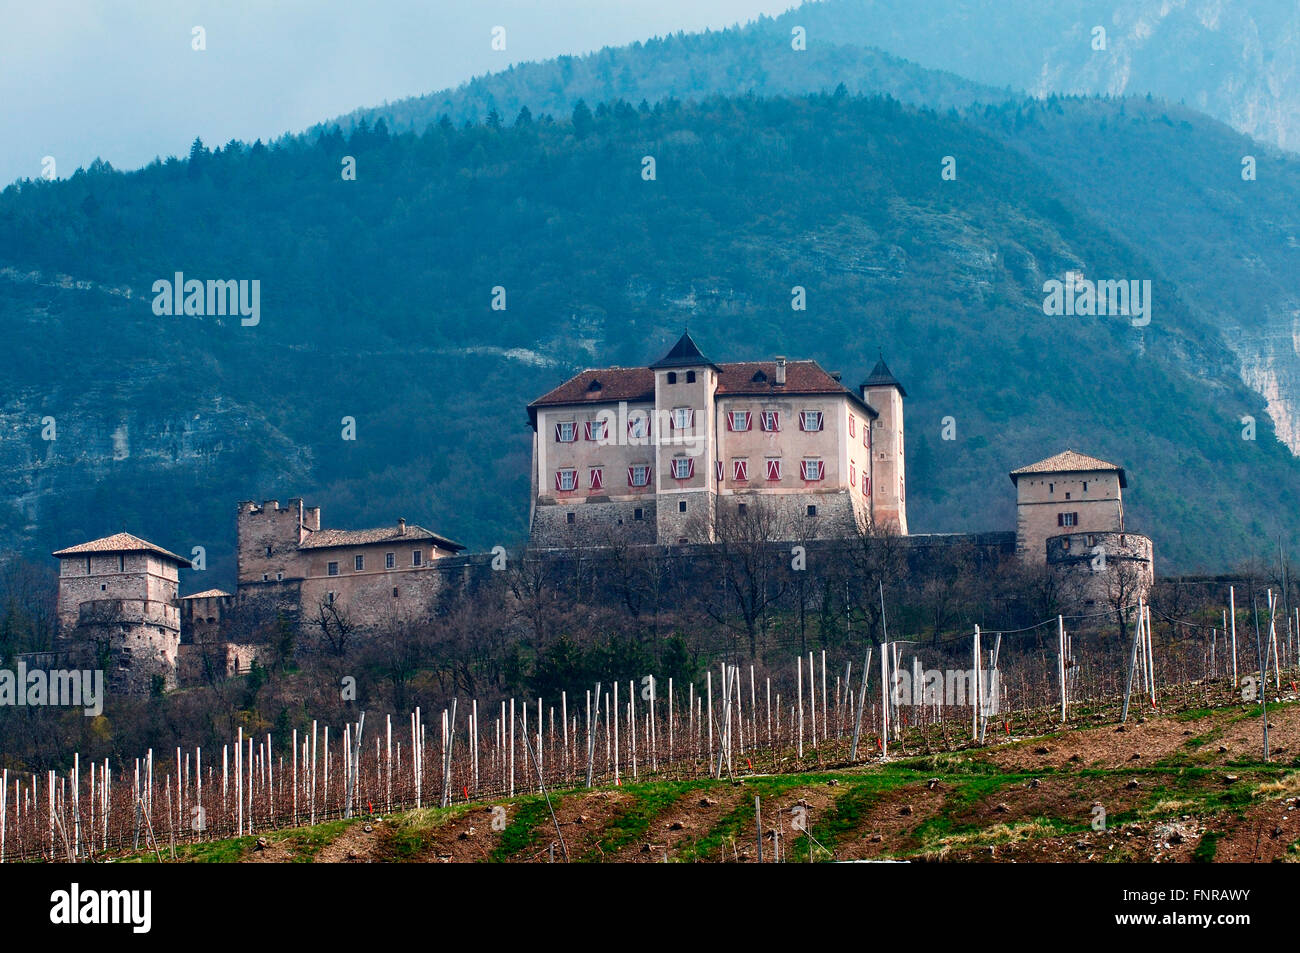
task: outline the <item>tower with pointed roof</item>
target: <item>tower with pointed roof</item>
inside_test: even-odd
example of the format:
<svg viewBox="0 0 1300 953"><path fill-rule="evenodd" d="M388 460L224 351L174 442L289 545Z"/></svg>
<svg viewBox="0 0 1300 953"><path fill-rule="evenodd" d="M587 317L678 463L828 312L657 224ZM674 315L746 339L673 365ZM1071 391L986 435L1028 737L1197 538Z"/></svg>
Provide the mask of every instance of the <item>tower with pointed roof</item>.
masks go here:
<svg viewBox="0 0 1300 953"><path fill-rule="evenodd" d="M652 429L657 446L660 465L655 468L657 520L657 542L662 545L712 541L716 507L714 408L720 368L703 355L688 331L684 333L665 356L649 366L654 375L655 411Z"/></svg>
<svg viewBox="0 0 1300 953"><path fill-rule="evenodd" d="M871 424L871 466L873 481L870 501L873 523L883 526L891 525L902 535L907 535L906 496L906 471L903 412L903 400L908 394L890 370L881 356L859 388L863 401L877 410L879 415Z"/></svg>

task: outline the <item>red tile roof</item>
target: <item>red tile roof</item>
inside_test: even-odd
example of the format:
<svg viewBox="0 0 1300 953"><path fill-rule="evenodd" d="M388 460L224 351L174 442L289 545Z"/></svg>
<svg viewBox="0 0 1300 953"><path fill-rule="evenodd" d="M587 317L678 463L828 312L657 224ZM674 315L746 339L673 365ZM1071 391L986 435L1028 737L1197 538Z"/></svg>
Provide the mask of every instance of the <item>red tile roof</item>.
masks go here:
<svg viewBox="0 0 1300 953"><path fill-rule="evenodd" d="M388 543L430 541L442 548L456 552L466 549L463 545L415 524L407 524L403 533L395 526L390 526L365 530L350 530L328 529L313 532L300 544L299 549L316 549Z"/></svg>
<svg viewBox="0 0 1300 953"><path fill-rule="evenodd" d="M1118 472L1121 487L1126 487L1126 478L1124 469L1114 464L1068 449L1063 452L1029 465L1013 470L1010 475L1014 484L1021 475L1048 473L1064 473L1109 471Z"/></svg>
<svg viewBox="0 0 1300 953"><path fill-rule="evenodd" d="M146 552L161 556L174 562L183 569L192 566L190 561L129 533L122 532L57 551L51 555L58 558L99 553L131 553Z"/></svg>
<svg viewBox="0 0 1300 953"><path fill-rule="evenodd" d="M812 360L786 362L786 384L775 385L776 367L775 361L742 362L719 365L718 396L741 396L772 397L782 395L845 395L868 410L871 416L877 416L877 412ZM536 408L622 401L654 401L654 371L649 367L633 368L612 367L585 370L527 405L530 416L535 425Z"/></svg>

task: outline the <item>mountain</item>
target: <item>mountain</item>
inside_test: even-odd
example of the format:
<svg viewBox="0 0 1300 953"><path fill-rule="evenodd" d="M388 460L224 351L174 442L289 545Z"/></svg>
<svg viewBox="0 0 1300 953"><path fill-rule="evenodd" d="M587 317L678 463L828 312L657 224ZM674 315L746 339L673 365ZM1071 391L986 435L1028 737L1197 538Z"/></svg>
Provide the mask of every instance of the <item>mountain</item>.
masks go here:
<svg viewBox="0 0 1300 953"><path fill-rule="evenodd" d="M205 545L210 573L191 589L231 581L235 501L301 494L324 506L328 525L380 525L404 515L478 548L521 541L527 529L530 439L523 405L582 366L643 363L661 355L686 322L715 361L807 355L855 381L883 351L907 389L910 522L916 532L1000 529L1015 525L1009 469L1071 445L1128 467L1130 526L1154 536L1162 570L1219 567L1296 536L1283 515L1295 507L1300 464L1275 437L1262 399L1243 384L1231 347L1188 279L1208 238L1176 260L1180 235L1265 213L1281 223L1300 167L1279 156L1267 168L1288 190L1262 192L1203 221L1191 207L1161 244L1125 224L1121 198L1092 196L1083 167L1101 184L1128 136L1100 137L1070 165L1068 143L1049 145L1083 121L1118 125L1184 156L1178 174L1204 175L1236 141L1198 135L1197 116L1131 100L1025 103L937 113L885 98L841 94L791 98L714 97L700 103L579 107L568 121L541 119L392 134L384 123L250 147L236 143L125 174L100 164L61 182L23 182L0 193L0 416L0 540L31 553L127 527L180 553ZM1043 283L1073 270L1095 277L1151 280L1156 306L1146 327L1121 318L1048 317ZM174 275L261 281L260 319L154 315L153 282ZM791 311L792 286L807 288L808 311ZM1257 440L1240 440L1242 416L1257 418ZM943 156L957 156L957 181L941 178ZM343 156L356 158L356 181L340 177ZM491 310L494 287L506 288L507 310ZM57 440L40 439L45 416L57 421ZM955 418L958 439L942 440L943 418ZM643 156L655 156L656 179L642 179ZM355 419L356 440L344 440L344 417Z"/></svg>
<svg viewBox="0 0 1300 953"><path fill-rule="evenodd" d="M1006 100L1008 89L1036 97L1067 95L1153 96L1192 107L1258 140L1293 151L1300 149L1300 7L1289 0L1002 0L822 0L727 30L668 36L577 57L564 56L479 77L456 88L357 111L338 120L345 130L364 117L371 125L381 115L401 129L421 129L445 114L454 122L483 121L492 109L509 119L522 107L565 116L576 102L701 97L718 93L771 95L829 91L842 82L850 92L887 94L907 103L940 108ZM792 49L793 29L802 28L806 49Z"/></svg>

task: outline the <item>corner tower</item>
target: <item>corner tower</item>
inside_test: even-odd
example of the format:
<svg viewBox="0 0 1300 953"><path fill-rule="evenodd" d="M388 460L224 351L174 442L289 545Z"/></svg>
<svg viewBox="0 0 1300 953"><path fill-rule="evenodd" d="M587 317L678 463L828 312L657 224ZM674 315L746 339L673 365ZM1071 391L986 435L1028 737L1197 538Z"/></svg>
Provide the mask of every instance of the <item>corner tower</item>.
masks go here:
<svg viewBox="0 0 1300 953"><path fill-rule="evenodd" d="M870 511L873 524L881 527L893 526L900 535L907 535L903 403L907 393L881 357L860 387L861 397L880 414L871 424L871 490Z"/></svg>

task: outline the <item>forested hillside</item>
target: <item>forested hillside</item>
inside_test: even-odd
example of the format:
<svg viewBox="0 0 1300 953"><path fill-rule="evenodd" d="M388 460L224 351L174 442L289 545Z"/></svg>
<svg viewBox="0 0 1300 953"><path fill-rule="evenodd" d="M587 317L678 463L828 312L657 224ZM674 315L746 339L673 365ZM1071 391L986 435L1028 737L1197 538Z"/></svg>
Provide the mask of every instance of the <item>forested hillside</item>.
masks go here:
<svg viewBox="0 0 1300 953"><path fill-rule="evenodd" d="M234 143L125 175L100 165L60 183L23 183L0 194L0 357L5 383L0 428L4 545L34 553L125 527L181 552L205 544L211 571L195 588L231 581L235 501L301 494L324 506L327 525L381 524L405 515L477 548L524 538L528 508L528 401L582 366L641 363L659 357L685 324L716 361L786 354L813 357L854 383L883 351L908 390L909 509L913 532L1012 528L1011 468L1072 445L1130 470L1129 523L1155 537L1163 568L1217 567L1270 546L1294 504L1300 466L1274 438L1261 400L1242 385L1224 339L1182 290L1185 267L1077 191L1063 166L1046 172L1024 127L1006 144L995 113L940 114L844 93L791 99L715 98L701 104L583 106L561 121L524 114L462 129L449 122L395 136L384 123L265 147ZM1156 305L1149 327L1118 318L1045 317L1042 282L1074 269L1096 277L1152 280ZM180 270L188 277L260 279L262 321L253 328L231 318L154 316L151 284ZM1243 414L1258 418L1258 440L1241 440ZM807 311L791 311L791 287L807 288ZM940 177L943 156L958 156L956 182ZM492 288L506 288L507 310L491 310ZM42 417L57 419L57 440L42 440ZM343 417L355 417L357 440L341 440ZM356 181L340 177L343 157L356 158ZM956 441L940 439L945 416L956 419ZM641 177L645 155L656 159L655 180Z"/></svg>

